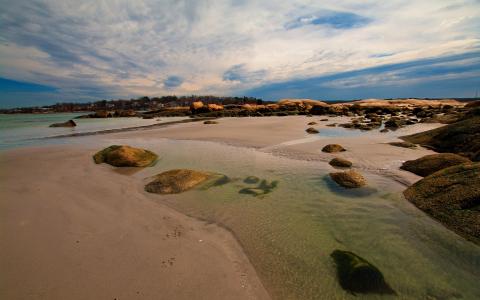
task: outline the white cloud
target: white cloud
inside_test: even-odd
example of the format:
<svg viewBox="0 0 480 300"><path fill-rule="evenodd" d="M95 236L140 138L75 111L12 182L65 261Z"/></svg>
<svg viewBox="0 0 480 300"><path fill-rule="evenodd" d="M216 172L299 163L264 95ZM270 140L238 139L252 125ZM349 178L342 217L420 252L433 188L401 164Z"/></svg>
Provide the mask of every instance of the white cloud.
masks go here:
<svg viewBox="0 0 480 300"><path fill-rule="evenodd" d="M89 92L81 87L91 85L98 88L98 92L112 97L119 96L205 93L228 94L271 82L310 77L430 57L464 53L478 49L480 45L480 7L479 1L364 1L360 4L356 1L248 1L156 1L152 0L122 1L71 1L62 0L30 1L20 0L14 1L0 0L3 8L0 15L0 76L13 79L51 85L68 94L76 95ZM359 28L337 28L330 26L300 26L286 31L285 24L297 20L311 24L305 17L322 11L351 13L372 20ZM242 76L253 76L251 80L225 80L224 73L238 65L242 65ZM182 79L182 84L164 85L172 75ZM374 57L383 53L393 54L388 56Z"/></svg>

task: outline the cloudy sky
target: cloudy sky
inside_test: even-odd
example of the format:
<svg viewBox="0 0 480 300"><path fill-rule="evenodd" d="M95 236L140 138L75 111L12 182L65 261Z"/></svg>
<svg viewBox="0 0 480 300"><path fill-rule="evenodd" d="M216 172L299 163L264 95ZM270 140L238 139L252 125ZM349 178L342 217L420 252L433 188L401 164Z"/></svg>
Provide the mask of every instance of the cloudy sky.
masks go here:
<svg viewBox="0 0 480 300"><path fill-rule="evenodd" d="M81 0L0 0L0 107L49 104L60 101L85 101L143 96L199 94L254 96L270 100L288 97L305 97L317 99L350 99L376 97L473 97L478 88L480 95L480 0L451 1L433 0L299 1L210 0Z"/></svg>

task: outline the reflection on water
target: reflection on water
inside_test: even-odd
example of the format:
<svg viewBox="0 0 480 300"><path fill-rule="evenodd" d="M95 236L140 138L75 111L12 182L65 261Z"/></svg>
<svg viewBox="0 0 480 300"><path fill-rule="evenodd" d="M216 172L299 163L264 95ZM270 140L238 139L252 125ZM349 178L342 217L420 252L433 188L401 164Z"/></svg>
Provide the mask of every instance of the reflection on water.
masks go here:
<svg viewBox="0 0 480 300"><path fill-rule="evenodd" d="M337 281L335 268L329 254L336 249L351 251L368 260L379 268L400 299L478 299L480 295L480 248L462 239L425 215L406 201L401 194L403 187L394 181L371 174L365 174L370 187L358 192L345 192L326 178L332 169L327 163L299 161L276 157L252 149L238 148L205 142L158 140L154 142L139 140L129 140L130 145L145 147L158 153L161 159L155 166L130 175L142 179L173 168L188 168L216 172L226 175L230 180L224 184L205 189L199 188L182 194L165 196L147 194L152 200L165 203L186 214L222 225L230 229L239 240L268 290L275 299L346 299L355 297L342 290ZM278 183L269 193L257 197L238 192L255 185L245 178L252 176ZM357 298L376 299L394 297L389 295L357 295ZM122 143L111 139L108 143Z"/></svg>

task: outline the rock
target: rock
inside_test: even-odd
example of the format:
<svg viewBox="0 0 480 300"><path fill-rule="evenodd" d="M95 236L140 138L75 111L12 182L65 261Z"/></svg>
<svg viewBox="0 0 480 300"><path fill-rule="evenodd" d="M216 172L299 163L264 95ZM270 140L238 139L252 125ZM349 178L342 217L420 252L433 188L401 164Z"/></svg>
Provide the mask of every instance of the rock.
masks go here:
<svg viewBox="0 0 480 300"><path fill-rule="evenodd" d="M216 121L210 120L206 120L208 121L204 121L203 124L218 124L218 122Z"/></svg>
<svg viewBox="0 0 480 300"><path fill-rule="evenodd" d="M255 184L259 182L260 180L261 179L255 176L250 176L246 177L243 181L245 182L243 183L251 184Z"/></svg>
<svg viewBox="0 0 480 300"><path fill-rule="evenodd" d="M436 172L424 178L407 188L404 192L405 197L416 206L462 236L480 245L480 162L466 163L449 167Z"/></svg>
<svg viewBox="0 0 480 300"><path fill-rule="evenodd" d="M335 127L338 125L335 123L329 123L331 124L327 124L326 126L331 127Z"/></svg>
<svg viewBox="0 0 480 300"><path fill-rule="evenodd" d="M328 144L322 148L322 152L333 153L337 152L341 152L346 151L341 145L337 144Z"/></svg>
<svg viewBox="0 0 480 300"><path fill-rule="evenodd" d="M312 127L311 127L307 129L306 128L306 132L310 134L316 134L320 132L316 129Z"/></svg>
<svg viewBox="0 0 480 300"><path fill-rule="evenodd" d="M72 120L67 121L62 123L55 123L50 125L49 127L74 127L78 125Z"/></svg>
<svg viewBox="0 0 480 300"><path fill-rule="evenodd" d="M480 116L473 115L473 116L458 122L427 131L407 136L401 137L403 140L428 147L438 152L456 153L469 158L473 161L480 161Z"/></svg>
<svg viewBox="0 0 480 300"><path fill-rule="evenodd" d="M330 120L326 118L324 119L320 119L320 121L328 121Z"/></svg>
<svg viewBox="0 0 480 300"><path fill-rule="evenodd" d="M401 147L406 148L408 148L413 149L418 147L415 144L407 142L389 142L391 143L387 143L393 146Z"/></svg>
<svg viewBox="0 0 480 300"><path fill-rule="evenodd" d="M344 187L349 188L357 188L366 185L366 181L364 177L359 173L353 170L348 170L350 171L331 173L329 174L332 179L338 184Z"/></svg>
<svg viewBox="0 0 480 300"><path fill-rule="evenodd" d="M144 187L147 192L161 194L171 194L180 193L190 189L209 179L214 174L210 173L186 169L173 169L156 175L154 180L149 183Z"/></svg>
<svg viewBox="0 0 480 300"><path fill-rule="evenodd" d="M469 159L456 154L450 153L442 153L438 154L427 155L415 160L405 161L400 168L407 171L411 172L420 176L427 176L442 169L456 165L464 163L471 162Z"/></svg>
<svg viewBox="0 0 480 300"><path fill-rule="evenodd" d="M403 125L401 123L398 119L394 119L392 118L388 120L385 123L385 127L388 128L399 128Z"/></svg>
<svg viewBox="0 0 480 300"><path fill-rule="evenodd" d="M367 293L390 294L396 294L394 290L389 286L380 270L363 258L349 251L335 250L330 255L333 259L336 265L337 271L337 277L342 288L352 293Z"/></svg>
<svg viewBox="0 0 480 300"><path fill-rule="evenodd" d="M93 118L106 118L113 117L113 114L110 112L103 110L101 111L96 111L93 115L89 115Z"/></svg>
<svg viewBox="0 0 480 300"><path fill-rule="evenodd" d="M328 163L331 165L337 167L351 167L353 163L345 159L341 158L334 158Z"/></svg>
<svg viewBox="0 0 480 300"><path fill-rule="evenodd" d="M382 133L390 132L389 131L389 129L385 128L379 131Z"/></svg>
<svg viewBox="0 0 480 300"><path fill-rule="evenodd" d="M204 107L204 105L202 101L196 101L191 103L190 108L191 111L195 111L200 109Z"/></svg>
<svg viewBox="0 0 480 300"><path fill-rule="evenodd" d="M273 181L269 183L268 181L264 180L262 180L258 186L254 188L244 188L239 191L239 193L243 194L247 194L255 196L259 196L267 194L271 192L277 187L278 183L278 181Z"/></svg>
<svg viewBox="0 0 480 300"><path fill-rule="evenodd" d="M318 123L316 122L310 122L306 125L315 125Z"/></svg>
<svg viewBox="0 0 480 300"><path fill-rule="evenodd" d="M159 157L154 153L147 150L136 148L124 145L121 146L117 145L113 145L96 153L93 157L96 164L105 163L118 167L145 167L150 165Z"/></svg>

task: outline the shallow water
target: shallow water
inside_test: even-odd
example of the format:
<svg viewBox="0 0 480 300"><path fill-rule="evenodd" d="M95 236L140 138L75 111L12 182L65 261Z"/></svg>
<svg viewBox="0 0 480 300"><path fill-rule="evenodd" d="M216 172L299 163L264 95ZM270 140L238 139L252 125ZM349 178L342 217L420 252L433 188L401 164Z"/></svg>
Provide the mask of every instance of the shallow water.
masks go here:
<svg viewBox="0 0 480 300"><path fill-rule="evenodd" d="M65 143L68 140L62 139L47 139L41 140L40 138L77 133L94 132L102 130L115 129L142 126L184 119L183 117L165 118L159 119L144 119L135 117L129 118L123 118L75 119L77 126L72 128L58 127L52 128L48 126L55 123L68 121L86 113L55 113L53 114L0 114L0 149L7 149L24 146Z"/></svg>
<svg viewBox="0 0 480 300"><path fill-rule="evenodd" d="M333 170L327 163L300 161L277 157L253 149L232 147L209 142L160 140L153 142L141 139L129 139L129 145L144 147L158 153L161 157L155 166L130 174L146 183L149 176L174 168L188 168L215 172L227 175L233 181L227 184L207 189L198 188L178 195L163 196L148 194L149 198L166 204L186 214L222 225L232 231L242 245L267 289L275 299L347 299L355 297L341 289L337 282L335 268L329 254L336 249L351 251L363 257L378 267L397 294L397 299L480 299L480 247L464 240L427 216L404 199L400 192L405 188L393 180L370 174L366 174L370 188L351 193L337 187L328 177L328 172ZM259 197L238 193L243 188L256 186L244 183L243 179L251 174L269 181L277 180L280 184L270 193ZM362 299L382 299L395 297L370 294L355 296ZM105 139L101 142L105 145L125 142L123 140Z"/></svg>

